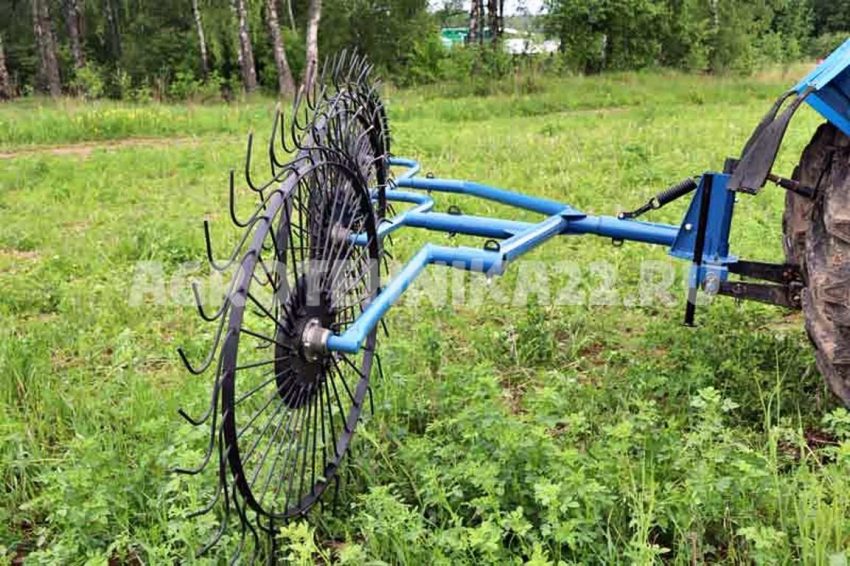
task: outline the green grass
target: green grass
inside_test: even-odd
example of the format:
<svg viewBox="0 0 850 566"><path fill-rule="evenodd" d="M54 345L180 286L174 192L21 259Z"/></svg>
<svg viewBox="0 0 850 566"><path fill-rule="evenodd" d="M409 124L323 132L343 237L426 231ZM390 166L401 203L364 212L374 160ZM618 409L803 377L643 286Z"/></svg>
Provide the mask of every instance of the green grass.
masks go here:
<svg viewBox="0 0 850 566"><path fill-rule="evenodd" d="M799 314L721 299L699 311L699 329L681 327L683 292L674 306L626 307L623 299L637 294L642 260L668 261L665 250L586 237L557 240L533 252L528 261L557 266L564 286L575 269L586 275L577 291L588 297L605 283L598 261L608 261L617 271L617 305L552 305L541 296L514 307L483 302L516 295L522 264L489 285L481 278L429 273L388 317L391 336L380 344L386 379L375 384L375 414L362 423L350 454L338 503L283 530L283 552L295 562L335 559L356 563L618 563L623 562L844 563L850 538L850 418L828 394L817 375ZM24 102L0 106L0 149L17 155L0 163L0 469L0 556L24 555L33 563L103 563L110 559L158 564L188 561L216 528L214 518L184 521L212 486L167 473L172 466L196 464L204 450L203 433L191 430L175 413L180 406L199 414L208 402L208 382L184 373L174 352L178 344L201 356L211 334L186 301L185 262L203 260L202 218L211 219L220 250L237 237L228 227L226 171L241 164L245 130L269 127L273 101L258 100L226 106L176 106ZM778 73L745 80L655 73L540 81L531 86L507 84L499 94L462 98L453 86L389 93L395 153L420 157L426 170L447 177L469 178L563 200L587 212L610 213L635 205L672 181L715 167L737 152L774 97L796 78ZM757 198L741 197L733 238L736 253L763 260L779 260L782 191L770 188ZM138 261L161 262L175 302L129 306L128 293ZM788 174L820 118L804 109L791 128L777 169ZM40 147L128 138L161 136L162 141L58 154ZM448 237L411 231L395 236L393 255L403 260L425 241L452 242ZM438 205L458 204L468 213L498 213L500 208L449 196ZM431 281L447 282L454 302L435 304ZM683 209L679 203L654 215L659 221L678 222ZM218 559L236 547L237 538L224 540ZM813 435L839 439L838 445L813 443ZM168 145L168 137L194 137L191 143Z"/></svg>

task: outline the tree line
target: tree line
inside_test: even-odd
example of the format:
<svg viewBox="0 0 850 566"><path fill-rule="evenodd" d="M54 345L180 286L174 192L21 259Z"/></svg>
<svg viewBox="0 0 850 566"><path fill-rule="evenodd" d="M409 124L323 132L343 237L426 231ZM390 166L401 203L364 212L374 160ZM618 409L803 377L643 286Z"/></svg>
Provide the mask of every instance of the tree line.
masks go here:
<svg viewBox="0 0 850 566"><path fill-rule="evenodd" d="M507 57L499 47L506 30L505 0L445 0L437 10L429 10L429 0L83 0L1 0L0 5L0 98L9 98L34 92L134 99L232 96L261 89L289 96L300 86L312 83L321 54L330 54L344 47L355 47L402 85L476 76L491 78L515 72L518 60ZM549 72L588 73L659 66L711 72L748 71L765 62L787 61L822 55L845 38L850 27L850 0L546 0L545 15L533 19L534 32L561 40L561 54L545 58L540 67ZM467 26L468 48L445 49L439 38L440 26Z"/></svg>
<svg viewBox="0 0 850 566"><path fill-rule="evenodd" d="M549 0L546 27L549 34L560 38L567 65L580 72L638 68L655 65L699 71L749 71L763 63L787 62L807 57L822 57L847 38L850 31L850 0Z"/></svg>

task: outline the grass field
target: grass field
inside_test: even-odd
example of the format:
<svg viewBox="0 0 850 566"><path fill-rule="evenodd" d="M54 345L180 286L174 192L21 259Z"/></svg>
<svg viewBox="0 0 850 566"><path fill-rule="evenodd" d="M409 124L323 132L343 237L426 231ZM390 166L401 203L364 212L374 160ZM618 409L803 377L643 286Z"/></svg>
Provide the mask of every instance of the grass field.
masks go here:
<svg viewBox="0 0 850 566"><path fill-rule="evenodd" d="M527 257L535 265L568 267L555 280L581 275L572 305L538 295L515 301L522 264L489 285L482 276L425 279L388 318L391 337L380 342L385 377L374 386L375 413L360 424L337 502L282 530L281 556L299 563L341 561L354 564L571 563L776 563L845 564L850 543L850 417L822 386L798 314L722 299L699 311L699 328L682 328L682 282L673 289L677 302L635 306L642 261L671 262L663 249L588 237L557 240ZM236 239L227 214L227 169L241 166L246 130L269 128L273 101L259 100L227 106L130 106L108 103L26 101L0 105L0 468L0 558L38 563L187 563L216 530L215 517L184 521L212 486L168 473L170 467L198 463L205 447L203 432L191 430L176 414L180 406L199 414L209 401L207 380L187 375L174 352L178 345L201 357L211 335L188 300L188 277L205 273L189 264L204 259L202 219L210 219L221 250ZM565 201L586 212L611 213L638 205L662 187L703 170L721 168L725 157L736 154L773 99L803 71L739 79L657 73L564 79L484 97L464 97L450 87L387 92L396 154L415 156L439 176L475 179ZM781 259L780 224L784 194L772 187L756 198L742 197L732 240L736 254L763 260ZM168 300L133 306L128 298L140 261L163 264ZM806 108L791 127L777 170L788 174L820 119ZM426 241L452 242L448 237L412 231L394 237L393 256L401 261ZM479 214L501 212L488 205L451 197L440 202ZM654 215L657 220L678 223L685 205L676 203ZM208 560L221 561L239 541L232 536ZM450 301L435 300L434 286L450 287Z"/></svg>

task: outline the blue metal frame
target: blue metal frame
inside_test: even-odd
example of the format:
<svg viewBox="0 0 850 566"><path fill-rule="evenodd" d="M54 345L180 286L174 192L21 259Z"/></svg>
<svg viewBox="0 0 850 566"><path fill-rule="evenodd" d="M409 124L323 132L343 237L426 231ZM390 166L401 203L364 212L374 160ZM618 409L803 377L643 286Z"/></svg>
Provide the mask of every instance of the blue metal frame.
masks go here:
<svg viewBox="0 0 850 566"><path fill-rule="evenodd" d="M330 335L326 345L329 350L355 353L383 316L427 265L441 265L500 276L510 262L556 236L576 234L592 234L620 241L634 241L669 247L671 256L693 262L689 282L690 298L711 274L716 281L726 280L727 266L738 261L729 251L729 236L736 194L726 188L728 174L704 173L682 223L678 226L586 214L562 203L468 181L417 177L421 166L413 159L394 158L389 162L392 166L405 168L386 192L388 200L416 205L379 225L378 235L382 238L404 226L448 233L456 233L493 239L499 242L498 249L425 245L386 286L342 335ZM850 137L850 39L793 89L798 93L810 92L806 101ZM436 213L431 193L448 193L466 195L545 215L545 219L537 223L524 222L485 217ZM366 234L354 235L355 242L363 246L367 241ZM699 239L702 249L701 258L694 258ZM709 209L702 215L703 202ZM705 231L701 239L696 234L701 230ZM711 192L703 199L707 186Z"/></svg>
<svg viewBox="0 0 850 566"><path fill-rule="evenodd" d="M366 307L354 323L342 335L331 335L326 343L329 350L356 353L367 336L377 325L383 316L428 265L440 265L494 276L502 274L510 262L556 236L578 234L593 234L615 240L640 242L670 247L674 257L693 258L693 239L686 236L695 224L691 217L698 213L692 205L681 226L677 226L585 214L565 204L504 189L460 180L417 177L421 165L410 159L394 158L389 162L392 166L405 168L386 192L387 201L415 204L411 208L381 223L378 233L381 238L405 226L447 233L455 233L493 239L499 242L498 249L483 249L426 244L382 290L374 301ZM470 196L546 215L545 219L537 223L515 221L496 218L433 212L435 203L430 193L450 193ZM713 199L707 230L718 237L712 239L704 254L704 263L720 265L733 260L723 250L728 251L728 238L733 206L723 205L722 198ZM354 235L355 243L362 245L368 240L365 234ZM404 189L427 191L425 194Z"/></svg>

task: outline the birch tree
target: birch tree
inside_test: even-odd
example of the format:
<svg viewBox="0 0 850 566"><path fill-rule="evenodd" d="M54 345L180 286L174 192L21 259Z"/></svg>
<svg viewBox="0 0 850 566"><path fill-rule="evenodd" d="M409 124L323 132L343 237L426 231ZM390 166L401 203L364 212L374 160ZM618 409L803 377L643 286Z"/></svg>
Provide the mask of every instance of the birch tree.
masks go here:
<svg viewBox="0 0 850 566"><path fill-rule="evenodd" d="M192 0L192 8L194 21L199 44L199 51L201 62L201 68L204 79L208 78L209 69L209 65L205 35L198 0Z"/></svg>
<svg viewBox="0 0 850 566"><path fill-rule="evenodd" d="M322 5L321 0L310 0L308 15L306 39L306 63L304 79L303 83L305 88L309 90L313 86L317 72L318 60L318 31L321 15L321 9Z"/></svg>
<svg viewBox="0 0 850 566"><path fill-rule="evenodd" d="M238 62L240 66L243 83L244 88L246 92L251 92L257 89L257 79L252 46L249 28L246 0L232 0L231 4L237 19L238 25L238 35L239 41Z"/></svg>
<svg viewBox="0 0 850 566"><path fill-rule="evenodd" d="M280 95L285 96L293 96L295 91L295 86L290 66L288 62L280 28L277 13L276 0L265 0L266 15L266 19L272 43L273 53L278 75L278 90Z"/></svg>

